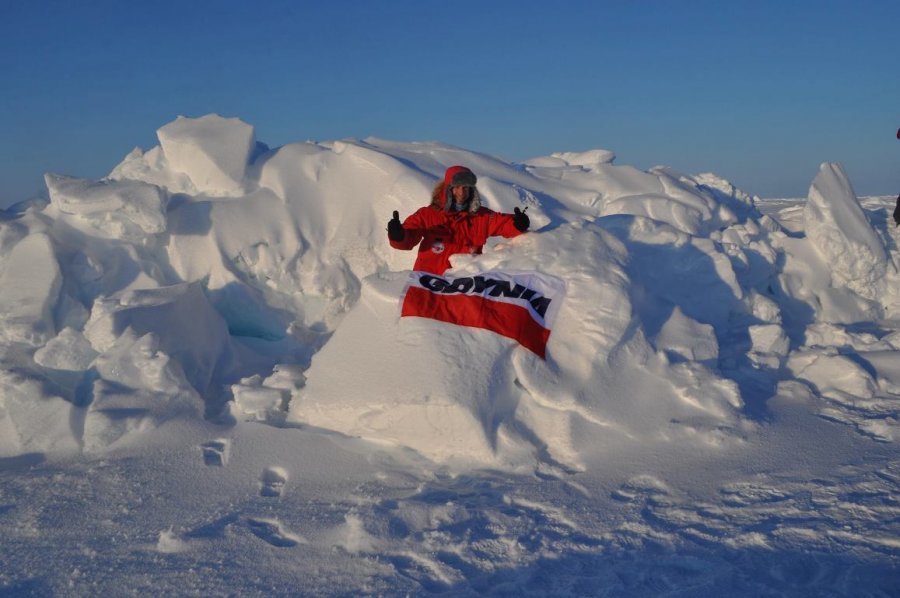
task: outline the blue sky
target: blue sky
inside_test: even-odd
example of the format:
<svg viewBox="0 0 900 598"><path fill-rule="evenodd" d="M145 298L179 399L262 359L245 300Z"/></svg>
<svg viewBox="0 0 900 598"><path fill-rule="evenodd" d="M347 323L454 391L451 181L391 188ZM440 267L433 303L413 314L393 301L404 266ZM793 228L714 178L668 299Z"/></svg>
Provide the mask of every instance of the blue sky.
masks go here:
<svg viewBox="0 0 900 598"><path fill-rule="evenodd" d="M900 193L900 37L900 3L895 0L726 2L722 0L570 1L302 1L160 0L142 3L117 0L51 1L0 0L0 206L24 199L41 190L44 171L87 177L105 176L135 145L147 149L157 144L155 130L179 115L198 116L211 112L238 117L256 127L257 138L273 147L290 142L372 136L401 141L441 141L517 161L558 151L615 150L618 163L647 168L662 163L687 173L715 172L749 192L766 197L804 197L821 161L843 162L858 195Z"/></svg>

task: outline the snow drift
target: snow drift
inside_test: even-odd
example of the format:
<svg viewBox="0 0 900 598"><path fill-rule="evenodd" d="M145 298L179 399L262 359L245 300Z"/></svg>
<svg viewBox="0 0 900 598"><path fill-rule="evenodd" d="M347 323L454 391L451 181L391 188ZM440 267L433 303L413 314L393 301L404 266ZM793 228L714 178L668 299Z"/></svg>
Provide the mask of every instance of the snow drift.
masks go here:
<svg viewBox="0 0 900 598"><path fill-rule="evenodd" d="M48 173L48 201L24 203L0 214L0 557L0 594L395 595L813 595L880 596L897 594L900 356L897 229L888 225L894 198L857 198L840 164L823 163L806 200L759 200L716 176L617 165L611 151L561 152L516 164L448 145L365 139L265 147L249 124L208 114L164 125L156 148L136 149L100 181ZM505 336L401 315L398 302L415 254L389 249L384 228L394 209L405 215L426 202L433 182L455 163L474 169L486 206L505 211L528 206L533 230L512 240L492 239L482 256L457 256L449 276L501 271L552 274L567 285L543 361Z"/></svg>
<svg viewBox="0 0 900 598"><path fill-rule="evenodd" d="M517 164L439 143L398 143L375 139L291 144L270 150L256 140L252 125L210 114L196 119L181 117L158 130L159 147L133 151L102 181L47 174L50 203L14 209L0 222L0 325L2 336L0 419L3 456L45 451L100 450L151 432L173 418L207 418L225 425L240 419L299 423L413 449L433 461L463 467L478 465L583 469L597 438L687 438L710 446L739 440L753 429L777 385L796 378L822 398L822 412L884 441L897 438L895 418L866 424L849 404L860 396L876 410L897 388L894 335L867 336L849 324L897 317L897 275L885 235L867 218L839 165L825 164L813 183L805 212L806 236L785 228L759 211L756 199L712 174L690 176L660 167L645 171L615 164L612 152L559 153ZM533 232L512 240L493 243L482 256L456 256L455 275L487 270L543 272L565 280L568 290L543 361L503 336L416 318L399 319L398 298L414 255L389 248L383 227L394 209L406 215L426 202L433 182L453 163L473 168L486 206L502 212L529 206ZM861 357L855 361L842 355L848 345Z"/></svg>

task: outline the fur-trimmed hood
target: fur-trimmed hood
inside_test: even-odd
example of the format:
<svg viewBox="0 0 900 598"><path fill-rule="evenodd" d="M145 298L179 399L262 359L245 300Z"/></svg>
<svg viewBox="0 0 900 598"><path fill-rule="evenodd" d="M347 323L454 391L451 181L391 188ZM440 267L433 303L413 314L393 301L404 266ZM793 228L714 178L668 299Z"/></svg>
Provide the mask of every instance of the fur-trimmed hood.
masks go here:
<svg viewBox="0 0 900 598"><path fill-rule="evenodd" d="M457 165L449 167L446 171L443 181L439 181L433 188L431 206L444 211L449 211L453 201L451 194L451 188L455 179L465 181L465 186L471 187L472 193L468 203L467 211L471 213L476 213L481 207L480 195L475 184L478 180L469 168Z"/></svg>

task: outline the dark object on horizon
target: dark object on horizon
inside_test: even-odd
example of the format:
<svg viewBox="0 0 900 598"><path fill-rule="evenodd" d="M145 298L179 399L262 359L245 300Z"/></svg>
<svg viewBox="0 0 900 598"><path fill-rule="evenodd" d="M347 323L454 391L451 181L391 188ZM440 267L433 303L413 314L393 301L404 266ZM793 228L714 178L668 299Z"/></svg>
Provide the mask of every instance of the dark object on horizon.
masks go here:
<svg viewBox="0 0 900 598"><path fill-rule="evenodd" d="M895 226L900 226L900 195L898 195L897 202L893 214L893 218L895 222ZM898 129L897 134L897 138L900 139L900 129Z"/></svg>

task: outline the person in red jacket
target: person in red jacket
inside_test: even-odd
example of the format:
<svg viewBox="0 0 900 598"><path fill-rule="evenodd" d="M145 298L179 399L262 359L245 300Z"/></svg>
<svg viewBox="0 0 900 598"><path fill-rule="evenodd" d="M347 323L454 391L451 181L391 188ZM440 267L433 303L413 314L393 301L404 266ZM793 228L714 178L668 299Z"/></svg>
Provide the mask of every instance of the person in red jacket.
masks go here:
<svg viewBox="0 0 900 598"><path fill-rule="evenodd" d="M446 170L443 181L439 181L433 189L431 205L420 208L401 224L398 211L394 211L387 228L390 245L396 249L411 250L418 244L418 254L413 270L442 275L450 266L450 256L461 253L480 254L487 239L493 236L512 238L525 232L531 224L525 212L515 208L514 214L499 213L482 206L476 186L477 178L471 170L463 166L452 166Z"/></svg>

